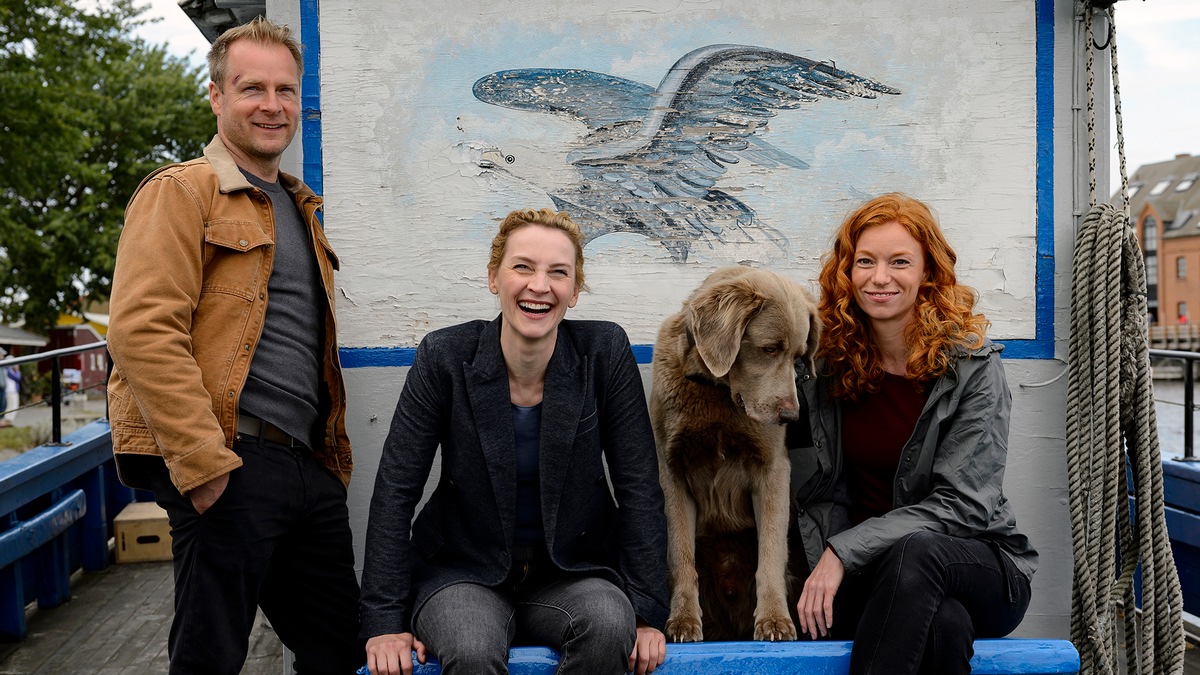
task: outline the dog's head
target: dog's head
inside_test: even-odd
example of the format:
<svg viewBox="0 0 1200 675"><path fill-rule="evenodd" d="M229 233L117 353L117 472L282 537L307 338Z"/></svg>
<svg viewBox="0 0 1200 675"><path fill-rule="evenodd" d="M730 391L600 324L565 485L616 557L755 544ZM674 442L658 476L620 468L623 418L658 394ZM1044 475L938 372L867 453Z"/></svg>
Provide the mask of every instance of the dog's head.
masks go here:
<svg viewBox="0 0 1200 675"><path fill-rule="evenodd" d="M729 387L733 401L752 419L766 423L784 423L798 418L799 405L795 383L795 361L802 360L813 373L813 357L820 337L816 304L809 292L798 284L773 272L745 267L722 268L709 276L685 303L684 318L688 375L710 380Z"/></svg>

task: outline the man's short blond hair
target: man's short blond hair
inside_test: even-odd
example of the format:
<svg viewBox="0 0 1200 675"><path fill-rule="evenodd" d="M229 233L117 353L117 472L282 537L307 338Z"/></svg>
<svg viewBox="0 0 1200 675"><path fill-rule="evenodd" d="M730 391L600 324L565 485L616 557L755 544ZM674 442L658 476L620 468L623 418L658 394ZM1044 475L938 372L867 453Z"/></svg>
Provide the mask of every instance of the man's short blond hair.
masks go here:
<svg viewBox="0 0 1200 675"><path fill-rule="evenodd" d="M228 30L221 34L212 45L207 58L210 72L210 78L219 88L223 88L224 81L227 74L229 48L234 43L241 40L249 40L265 46L282 46L288 49L296 63L298 76L303 74L303 58L300 45L289 27L275 24L260 15L248 23Z"/></svg>

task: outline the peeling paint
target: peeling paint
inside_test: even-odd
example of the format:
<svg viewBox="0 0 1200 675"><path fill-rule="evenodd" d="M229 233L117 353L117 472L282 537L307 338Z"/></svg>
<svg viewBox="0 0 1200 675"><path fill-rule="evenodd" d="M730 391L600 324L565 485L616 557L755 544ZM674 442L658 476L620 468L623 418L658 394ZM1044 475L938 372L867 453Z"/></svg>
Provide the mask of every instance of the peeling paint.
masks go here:
<svg viewBox="0 0 1200 675"><path fill-rule="evenodd" d="M583 298L572 315L618 320L636 343L651 343L662 319L676 309L665 289L692 288L715 267L747 260L805 281L813 278L832 229L855 204L882 191L903 190L934 204L960 257L960 277L980 289L980 303L998 337L1033 338L1035 195L1034 17L1027 2L1008 0L982 7L964 0L946 2L932 18L921 0L733 3L641 2L614 8L538 0L512 15L477 0L460 2L452 19L413 0L378 4L368 25L341 0L321 3L327 216L330 238L352 272L343 276L350 301L342 310L348 345L382 345L384 336L412 335L412 347L428 329L490 314L494 308L479 275L496 222L513 207L565 207L583 222L603 214L586 251L589 277L608 284L603 293ZM740 44L862 77L841 99L801 100L767 114L730 109L712 117L715 125L681 123L679 133L704 131L720 170L689 174L703 194L720 195L707 216L667 210L666 196L694 189L687 184L667 190L653 176L674 161L657 146L621 151L633 138L654 139L648 119L666 120L682 108L650 104L651 118L618 115L631 96L655 96L691 76L681 62L702 63L726 44ZM582 85L598 95L626 97L588 105L606 124L484 102L471 88L481 81L513 83L506 100L563 104ZM751 89L758 96L789 96L799 89L765 80ZM375 300L414 285L423 291L395 306ZM1012 250L998 284L990 251ZM868 81L902 93L856 98L871 89ZM521 35L521 50L493 36ZM418 309L431 319L417 322L409 315Z"/></svg>

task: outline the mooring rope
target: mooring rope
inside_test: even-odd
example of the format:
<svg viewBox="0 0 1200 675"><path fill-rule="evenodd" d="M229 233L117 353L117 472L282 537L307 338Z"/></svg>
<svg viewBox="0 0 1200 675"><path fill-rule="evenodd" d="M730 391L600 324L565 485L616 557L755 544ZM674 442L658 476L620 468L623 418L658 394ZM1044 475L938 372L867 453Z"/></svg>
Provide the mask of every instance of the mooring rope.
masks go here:
<svg viewBox="0 0 1200 675"><path fill-rule="evenodd" d="M1146 281L1143 257L1129 221L1113 8L1107 8L1108 38L1105 45L1092 44L1092 7L1083 0L1087 41L1090 189L1092 205L1077 234L1073 264L1067 417L1067 455L1074 562L1071 638L1081 656L1081 674L1117 675L1122 650L1117 625L1118 605L1124 605L1124 661L1127 675L1183 673L1182 595L1165 524L1161 457L1158 441L1145 323L1147 314ZM1093 50L1110 48L1122 185L1122 210L1096 200ZM1143 612L1136 614L1133 578L1140 567ZM1134 497L1134 514L1130 513L1129 494Z"/></svg>

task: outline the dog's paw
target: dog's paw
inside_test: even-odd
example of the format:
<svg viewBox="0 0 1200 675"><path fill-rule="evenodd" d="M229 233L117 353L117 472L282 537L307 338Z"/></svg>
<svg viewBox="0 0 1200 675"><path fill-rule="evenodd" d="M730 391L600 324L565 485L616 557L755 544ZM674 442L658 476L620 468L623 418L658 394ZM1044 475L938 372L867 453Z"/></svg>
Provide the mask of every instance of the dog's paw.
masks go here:
<svg viewBox="0 0 1200 675"><path fill-rule="evenodd" d="M754 640L763 641L793 641L798 637L793 623L787 615L782 616L770 616L757 620L755 624Z"/></svg>
<svg viewBox="0 0 1200 675"><path fill-rule="evenodd" d="M698 617L690 616L671 616L666 623L666 635L669 640L675 642L703 642L703 634L701 621Z"/></svg>

